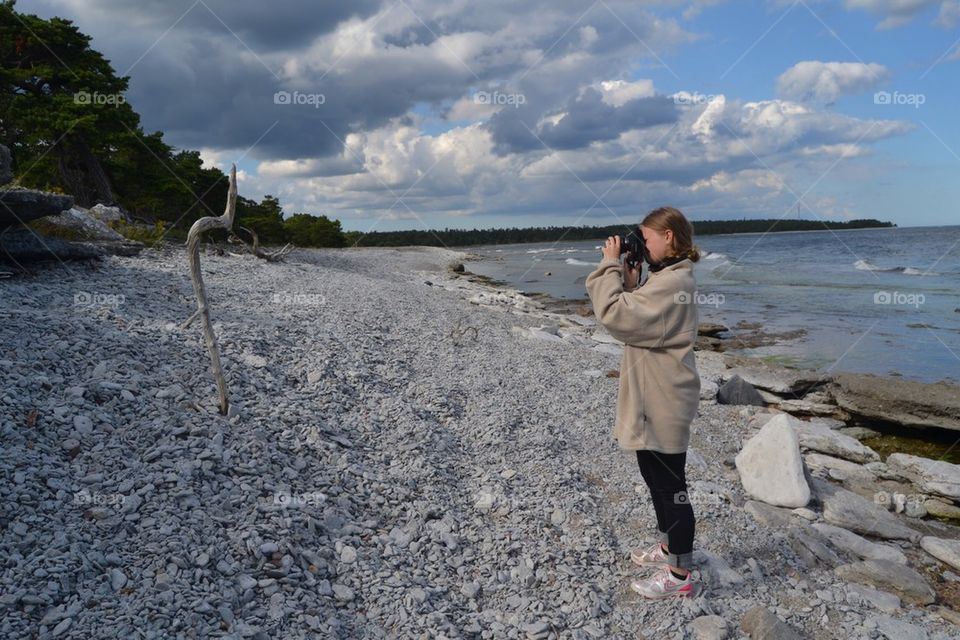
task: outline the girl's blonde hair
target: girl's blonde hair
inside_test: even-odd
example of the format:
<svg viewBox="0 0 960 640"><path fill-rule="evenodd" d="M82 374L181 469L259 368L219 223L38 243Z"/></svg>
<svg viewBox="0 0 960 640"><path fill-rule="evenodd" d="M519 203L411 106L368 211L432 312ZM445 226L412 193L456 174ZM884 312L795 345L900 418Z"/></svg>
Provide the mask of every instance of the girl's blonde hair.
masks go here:
<svg viewBox="0 0 960 640"><path fill-rule="evenodd" d="M669 228L673 233L671 248L675 255L686 257L693 262L699 261L701 254L700 250L693 242L693 228L682 212L673 207L665 206L653 210L646 215L640 224L662 233Z"/></svg>

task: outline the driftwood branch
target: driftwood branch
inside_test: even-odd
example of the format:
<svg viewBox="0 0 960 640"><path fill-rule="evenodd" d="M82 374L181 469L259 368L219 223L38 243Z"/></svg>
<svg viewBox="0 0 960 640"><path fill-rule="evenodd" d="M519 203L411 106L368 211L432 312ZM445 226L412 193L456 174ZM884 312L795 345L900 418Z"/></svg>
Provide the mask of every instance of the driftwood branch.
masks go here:
<svg viewBox="0 0 960 640"><path fill-rule="evenodd" d="M248 243L241 238L236 234L231 235L228 241L242 244L255 256L262 259L273 262L282 260L284 256L292 250L293 245L289 243L279 250L271 252L267 252L260 248L258 236L254 230L242 226L237 227L250 235L252 242Z"/></svg>
<svg viewBox="0 0 960 640"><path fill-rule="evenodd" d="M223 371L219 356L216 339L209 316L209 308L199 264L199 248L202 234L209 230L218 229L230 230L233 224L237 197L236 168L235 163L231 169L228 195L225 213L218 217L209 216L201 218L194 223L189 231L186 245L190 268L191 278L198 305L197 310L184 324L184 328L198 317L202 320L204 339L211 358L212 370L218 389L220 413L227 416L229 409L229 400Z"/></svg>

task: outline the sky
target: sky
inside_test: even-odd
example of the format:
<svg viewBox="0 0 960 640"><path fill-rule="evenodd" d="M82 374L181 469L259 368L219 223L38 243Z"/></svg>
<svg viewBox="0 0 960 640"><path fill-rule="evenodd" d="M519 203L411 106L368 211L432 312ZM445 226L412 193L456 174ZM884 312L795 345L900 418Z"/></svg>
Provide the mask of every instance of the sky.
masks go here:
<svg viewBox="0 0 960 640"><path fill-rule="evenodd" d="M295 0L19 0L19 12L71 19L130 82L125 98L141 116L145 132L163 131L166 142L180 149L199 149L205 164L227 171L237 163L241 195L259 200L265 193L279 197L286 215L305 212L339 219L345 231L635 224L652 208L672 204L693 220L779 218L839 221L870 217L910 226L960 224L960 0L725 1L563 0L352 0L337 3Z"/></svg>

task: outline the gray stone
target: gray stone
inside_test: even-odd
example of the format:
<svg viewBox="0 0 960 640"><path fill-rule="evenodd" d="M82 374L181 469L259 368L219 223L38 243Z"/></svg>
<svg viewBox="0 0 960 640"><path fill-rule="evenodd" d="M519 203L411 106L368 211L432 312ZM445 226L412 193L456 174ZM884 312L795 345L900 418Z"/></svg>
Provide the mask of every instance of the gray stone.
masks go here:
<svg viewBox="0 0 960 640"><path fill-rule="evenodd" d="M758 393L756 389L738 375L734 375L721 387L717 393L717 402L721 404L732 405L745 405L766 406L763 397Z"/></svg>
<svg viewBox="0 0 960 640"><path fill-rule="evenodd" d="M923 505L928 514L935 517L960 520L960 507L946 501L934 498L924 500Z"/></svg>
<svg viewBox="0 0 960 640"><path fill-rule="evenodd" d="M831 568L841 564L843 560L834 551L824 544L819 533L808 525L805 524L788 529L788 537L793 548L808 566L812 567L822 565Z"/></svg>
<svg viewBox="0 0 960 640"><path fill-rule="evenodd" d="M848 460L821 453L810 452L803 455L804 460L810 470L818 470L832 472L838 472L842 479L846 479L855 478L867 481L872 480L876 477L872 471L865 466ZM835 473L830 475L834 477Z"/></svg>
<svg viewBox="0 0 960 640"><path fill-rule="evenodd" d="M336 599L341 601L348 602L354 600L354 591L347 586L340 583L334 583L332 586L333 592Z"/></svg>
<svg viewBox="0 0 960 640"><path fill-rule="evenodd" d="M758 606L747 610L741 618L741 629L753 640L802 640L803 636L793 627L778 618L775 613L764 607Z"/></svg>
<svg viewBox="0 0 960 640"><path fill-rule="evenodd" d="M12 189L0 190L0 229L19 224L30 222L36 219L51 215L56 215L73 207L74 201L73 197L69 195L57 194L17 187Z"/></svg>
<svg viewBox="0 0 960 640"><path fill-rule="evenodd" d="M955 385L944 382L927 384L886 376L863 374L841 373L834 377L835 386L831 390L838 405L848 413L864 417L911 426L931 426L946 429L960 430L960 389Z"/></svg>
<svg viewBox="0 0 960 640"><path fill-rule="evenodd" d="M854 583L850 583L846 585L847 601L854 605L866 602L879 609L886 612L894 612L901 608L901 601L900 597L894 594L876 589L867 586Z"/></svg>
<svg viewBox="0 0 960 640"><path fill-rule="evenodd" d="M0 263L16 265L20 264L75 260L86 260L99 258L107 254L105 250L91 243L70 242L56 238L42 236L30 229L13 229L0 235ZM4 210L0 204L0 211Z"/></svg>
<svg viewBox="0 0 960 640"><path fill-rule="evenodd" d="M935 594L933 590L921 574L909 567L893 562L881 560L865 560L858 562L839 566L834 569L835 573L845 580L868 585L886 591L891 591L900 595L903 600L914 604L925 605L934 602Z"/></svg>
<svg viewBox="0 0 960 640"><path fill-rule="evenodd" d="M857 494L824 481L816 481L817 492L823 502L823 516L827 522L855 532L890 539L904 539L916 542L920 539L920 534L904 524L882 506L868 500Z"/></svg>
<svg viewBox="0 0 960 640"><path fill-rule="evenodd" d="M123 588L127 582L127 577L119 568L112 568L109 573L111 589L115 592Z"/></svg>
<svg viewBox="0 0 960 640"><path fill-rule="evenodd" d="M935 460L903 453L894 453L887 457L886 463L891 470L906 477L916 484L924 492L960 500L960 465L953 464L942 460Z"/></svg>
<svg viewBox="0 0 960 640"><path fill-rule="evenodd" d="M924 536L920 541L921 548L932 556L956 569L960 569L960 540L952 539L946 539L930 536Z"/></svg>
<svg viewBox="0 0 960 640"><path fill-rule="evenodd" d="M864 559L885 560L905 565L907 564L907 558L897 547L872 542L846 529L825 523L816 523L811 526L832 543L836 547Z"/></svg>
<svg viewBox="0 0 960 640"><path fill-rule="evenodd" d="M120 207L114 206L110 206L99 203L89 209L89 214L98 220L104 223L119 222L130 223L131 219L128 213Z"/></svg>
<svg viewBox="0 0 960 640"><path fill-rule="evenodd" d="M832 429L822 424L802 421L790 416L789 420L791 424L797 431L801 447L860 463L879 461L880 457L877 453L857 440Z"/></svg>
<svg viewBox="0 0 960 640"><path fill-rule="evenodd" d="M739 377L754 387L778 394L791 396L804 395L818 386L823 384L829 379L814 371L771 366L759 361L746 366L736 366L723 373L724 380L728 380L734 377Z"/></svg>
<svg viewBox="0 0 960 640"><path fill-rule="evenodd" d="M719 556L710 552L700 549L694 549L692 557L693 563L702 569L700 570L709 577L709 582L725 588L743 583L745 579L740 573L730 567L726 560Z"/></svg>
<svg viewBox="0 0 960 640"><path fill-rule="evenodd" d="M277 544L273 542L265 542L260 545L259 550L261 554L266 556L278 552L279 548Z"/></svg>
<svg viewBox="0 0 960 640"><path fill-rule="evenodd" d="M43 221L47 224L61 229L76 238L94 241L99 240L125 242L126 238L97 218L93 216L83 207L74 206L57 214L44 217Z"/></svg>
<svg viewBox="0 0 960 640"><path fill-rule="evenodd" d="M695 618L688 626L693 636L694 640L724 640L727 636L727 624L723 617L716 615L708 615Z"/></svg>
<svg viewBox="0 0 960 640"><path fill-rule="evenodd" d="M877 630L883 638L890 640L927 640L928 635L922 627L888 616L876 616L871 619L875 624Z"/></svg>
<svg viewBox="0 0 960 640"><path fill-rule="evenodd" d="M810 490L803 473L803 466L796 432L780 414L767 422L744 446L734 459L745 491L754 498L775 506L802 507L810 501Z"/></svg>
<svg viewBox="0 0 960 640"><path fill-rule="evenodd" d="M242 591L247 591L245 590L251 589L257 586L257 580L248 575L242 574L236 577L238 585Z"/></svg>
<svg viewBox="0 0 960 640"><path fill-rule="evenodd" d="M748 513L752 515L757 522L763 525L781 528L786 528L795 525L797 521L793 510L777 507L762 502L751 500L744 502L744 510Z"/></svg>
<svg viewBox="0 0 960 640"><path fill-rule="evenodd" d="M72 621L72 618L67 618L60 621L53 629L51 633L52 637L56 637L67 631L71 625Z"/></svg>

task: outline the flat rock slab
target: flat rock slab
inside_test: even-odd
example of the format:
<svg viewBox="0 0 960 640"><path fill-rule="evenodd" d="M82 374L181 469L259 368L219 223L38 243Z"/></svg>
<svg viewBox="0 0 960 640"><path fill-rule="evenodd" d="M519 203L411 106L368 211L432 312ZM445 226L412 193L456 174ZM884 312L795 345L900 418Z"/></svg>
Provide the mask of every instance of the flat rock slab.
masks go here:
<svg viewBox="0 0 960 640"><path fill-rule="evenodd" d="M51 215L56 215L71 208L74 202L73 196L19 188L14 188L7 190L0 190L0 229L26 222L39 218Z"/></svg>
<svg viewBox="0 0 960 640"><path fill-rule="evenodd" d="M829 523L859 533L889 539L904 539L916 542L922 537L918 532L904 524L884 507L853 492L839 487L835 487L827 482L818 480L814 483L823 505L823 517Z"/></svg>
<svg viewBox="0 0 960 640"><path fill-rule="evenodd" d="M927 384L881 376L842 373L835 376L832 391L837 405L849 413L911 426L933 426L947 429L960 430L960 387L945 383Z"/></svg>
<svg viewBox="0 0 960 640"><path fill-rule="evenodd" d="M830 381L830 377L820 374L813 370L791 369L771 366L761 361L731 357L727 362L733 367L724 373L724 382L736 375L755 387L778 394L793 397L800 397Z"/></svg>
<svg viewBox="0 0 960 640"><path fill-rule="evenodd" d="M793 418L791 423L798 432L799 442L801 447L860 463L866 463L880 461L880 456L873 450L852 437L845 435L822 424L813 422L807 422Z"/></svg>
<svg viewBox="0 0 960 640"><path fill-rule="evenodd" d="M880 560L866 560L859 562L839 566L834 569L835 573L846 580L868 585L884 591L891 591L899 595L905 601L915 604L923 605L934 603L935 593L923 576L913 569L898 563Z"/></svg>
<svg viewBox="0 0 960 640"><path fill-rule="evenodd" d="M960 465L953 464L942 460L937 460L901 453L896 453L889 455L886 463L890 469L906 477L919 486L922 491L948 497L954 499L960 499Z"/></svg>
<svg viewBox="0 0 960 640"><path fill-rule="evenodd" d="M825 523L815 523L810 525L836 547L863 559L885 560L899 564L907 565L907 558L899 549L889 545L873 542L849 530Z"/></svg>
<svg viewBox="0 0 960 640"><path fill-rule="evenodd" d="M920 544L921 548L932 556L956 569L960 570L960 540L938 538L931 536L926 536L921 539Z"/></svg>

